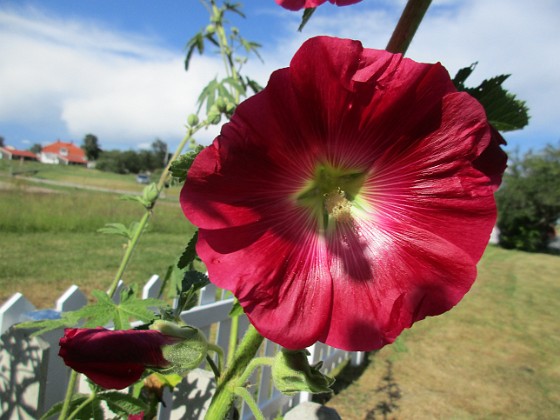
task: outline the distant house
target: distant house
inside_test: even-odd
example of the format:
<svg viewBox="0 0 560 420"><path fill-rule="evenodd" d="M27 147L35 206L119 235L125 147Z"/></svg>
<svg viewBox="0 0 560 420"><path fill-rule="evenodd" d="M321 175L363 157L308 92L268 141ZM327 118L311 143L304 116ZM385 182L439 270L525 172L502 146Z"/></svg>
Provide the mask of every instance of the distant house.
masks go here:
<svg viewBox="0 0 560 420"><path fill-rule="evenodd" d="M24 150L18 150L10 146L0 147L0 158L10 160L33 160L38 161L38 156L34 153L30 151Z"/></svg>
<svg viewBox="0 0 560 420"><path fill-rule="evenodd" d="M70 142L64 142L57 140L56 142L43 147L38 159L43 163L52 164L77 165L82 165L86 166L88 162L84 151L79 147Z"/></svg>

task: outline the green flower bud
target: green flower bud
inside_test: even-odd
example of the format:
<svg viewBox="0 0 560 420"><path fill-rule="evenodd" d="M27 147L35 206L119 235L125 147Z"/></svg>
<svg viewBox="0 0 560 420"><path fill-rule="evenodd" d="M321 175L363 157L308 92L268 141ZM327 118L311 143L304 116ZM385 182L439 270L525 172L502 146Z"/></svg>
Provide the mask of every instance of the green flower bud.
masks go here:
<svg viewBox="0 0 560 420"><path fill-rule="evenodd" d="M233 115L234 112L236 108L236 106L234 103L228 102L226 105L226 109L225 113L229 116Z"/></svg>
<svg viewBox="0 0 560 420"><path fill-rule="evenodd" d="M187 122L189 126L196 126L199 122L199 117L195 114L190 114L187 118Z"/></svg>
<svg viewBox="0 0 560 420"><path fill-rule="evenodd" d="M227 107L226 102L222 97L218 97L215 102L215 105L218 111L223 112L225 112L226 108Z"/></svg>
<svg viewBox="0 0 560 420"><path fill-rule="evenodd" d="M176 343L162 346L162 353L165 359L170 362L171 366L162 370L165 374L172 372L181 375L199 366L206 356L208 349L208 343L203 333L196 328L188 326L181 326L167 321L159 320L151 325L150 329L157 330L166 336L176 338Z"/></svg>
<svg viewBox="0 0 560 420"><path fill-rule="evenodd" d="M143 193L142 196L143 200L147 205L147 207L151 206L157 199L159 194L156 183L151 183L143 189Z"/></svg>
<svg viewBox="0 0 560 420"><path fill-rule="evenodd" d="M216 30L215 26L211 24L210 24L206 27L205 32L208 34L214 34Z"/></svg>
<svg viewBox="0 0 560 420"><path fill-rule="evenodd" d="M219 123L221 119L221 113L218 109L216 105L212 105L209 110L208 115L208 122L211 124L219 124Z"/></svg>
<svg viewBox="0 0 560 420"><path fill-rule="evenodd" d="M276 388L287 395L291 395L303 391L313 393L332 393L330 386L334 383L334 379L321 373L319 369L322 367L322 361L314 366L310 366L306 356L310 353L306 350L302 350L292 351L284 349L276 355L272 369L272 377Z"/></svg>

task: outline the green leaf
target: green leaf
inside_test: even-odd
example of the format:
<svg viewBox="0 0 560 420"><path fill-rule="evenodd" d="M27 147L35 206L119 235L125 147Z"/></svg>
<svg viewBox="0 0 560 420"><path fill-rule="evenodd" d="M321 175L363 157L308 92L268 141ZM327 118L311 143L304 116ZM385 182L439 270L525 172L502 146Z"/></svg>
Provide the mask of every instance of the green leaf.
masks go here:
<svg viewBox="0 0 560 420"><path fill-rule="evenodd" d="M196 250L196 246L198 239L198 229L189 241L189 242L181 256L177 264L178 268L182 269L187 267L193 263L197 255Z"/></svg>
<svg viewBox="0 0 560 420"><path fill-rule="evenodd" d="M291 351L283 348L275 357L272 369L272 376L276 388L287 395L291 395L303 391L313 393L333 393L330 387L334 383L334 379L321 373L322 361L313 366L309 365L307 355L310 353L306 350Z"/></svg>
<svg viewBox="0 0 560 420"><path fill-rule="evenodd" d="M485 80L477 87L473 88L469 88L465 86L465 81L472 73L476 67L477 63L473 63L471 66L460 69L454 78L453 81L458 90L467 92L481 103L485 110L489 121L498 131L510 131L522 129L528 124L529 120L528 108L525 102L517 99L515 95L503 88L502 84L508 79L510 75L501 75Z"/></svg>
<svg viewBox="0 0 560 420"><path fill-rule="evenodd" d="M245 77L245 81L246 83L252 90L255 94L261 91L263 88L259 83L253 80L248 77Z"/></svg>
<svg viewBox="0 0 560 420"><path fill-rule="evenodd" d="M74 419L86 420L90 419L99 420L103 420L104 414L100 404L100 399L95 398L85 406L81 408L79 412L75 415ZM71 399L69 404L68 413L72 413L82 404L87 401L90 395L82 394L74 394ZM41 418L43 420L49 419L62 411L63 402L58 402L51 407L47 412L45 412Z"/></svg>
<svg viewBox="0 0 560 420"><path fill-rule="evenodd" d="M144 206L145 207L149 207L151 203L144 198L143 196L129 194L127 195L123 195L119 197L121 200L126 201L134 201L138 202Z"/></svg>
<svg viewBox="0 0 560 420"><path fill-rule="evenodd" d="M316 8L306 8L303 13L301 22L298 28L298 31L301 32L310 19L314 12L315 12Z"/></svg>
<svg viewBox="0 0 560 420"><path fill-rule="evenodd" d="M188 70L190 63L191 59L195 49L198 49L199 54L203 54L204 50L204 38L203 33L199 32L192 37L187 43L187 52L185 60L185 70L189 71Z"/></svg>
<svg viewBox="0 0 560 420"><path fill-rule="evenodd" d="M476 67L478 63L476 62L472 64L471 65L471 66L460 69L455 76L453 80L453 82L455 86L458 90L463 91L465 90L465 86L464 84L466 80L472 73Z"/></svg>
<svg viewBox="0 0 560 420"><path fill-rule="evenodd" d="M151 308L161 308L165 303L157 299L138 299L136 296L136 288L134 285L129 288L124 288L121 292L119 305L112 301L105 292L97 291L93 291L92 295L97 299L97 303L89 305L77 311L81 319L85 319L84 327L89 328L105 325L112 321L116 330L130 329L130 319L140 320L144 322L151 322L156 316Z"/></svg>
<svg viewBox="0 0 560 420"><path fill-rule="evenodd" d="M204 148L203 146L197 145L194 149L182 155L171 164L170 171L172 176L180 182L184 182L186 180L188 171L192 165L196 157Z"/></svg>
<svg viewBox="0 0 560 420"><path fill-rule="evenodd" d="M120 223L107 223L104 227L97 230L97 232L106 234L110 234L120 236L130 240L132 236L130 230L124 225Z"/></svg>
<svg viewBox="0 0 560 420"><path fill-rule="evenodd" d="M29 321L17 324L15 328L26 329L35 329L30 335L31 337L35 337L43 334L47 332L61 328L67 328L76 325L80 318L75 312L63 312L60 319L51 320Z"/></svg>
<svg viewBox="0 0 560 420"><path fill-rule="evenodd" d="M243 308L237 299L236 299L233 304L232 308L229 313L229 317L234 317L239 316L244 314L244 312Z"/></svg>
<svg viewBox="0 0 560 420"><path fill-rule="evenodd" d="M176 387L178 384L182 382L183 378L182 376L174 373L168 374L163 374L158 372L154 372L153 375L155 375L164 386L167 386L172 389Z"/></svg>
<svg viewBox="0 0 560 420"><path fill-rule="evenodd" d="M210 283L209 279L207 275L198 271L190 270L191 271L186 271L183 279L182 286L182 292L191 291L197 291L208 285Z"/></svg>
<svg viewBox="0 0 560 420"><path fill-rule="evenodd" d="M108 392L104 392L97 394L98 398L107 403L107 405L115 414L126 417L130 414L137 414L148 410L148 406L142 401L130 395L114 391L110 391Z"/></svg>
<svg viewBox="0 0 560 420"><path fill-rule="evenodd" d="M181 290L178 295L179 297L176 309L178 313L191 308L195 306L198 300L198 291L210 283L208 277L204 274L193 270L185 272L181 286Z"/></svg>

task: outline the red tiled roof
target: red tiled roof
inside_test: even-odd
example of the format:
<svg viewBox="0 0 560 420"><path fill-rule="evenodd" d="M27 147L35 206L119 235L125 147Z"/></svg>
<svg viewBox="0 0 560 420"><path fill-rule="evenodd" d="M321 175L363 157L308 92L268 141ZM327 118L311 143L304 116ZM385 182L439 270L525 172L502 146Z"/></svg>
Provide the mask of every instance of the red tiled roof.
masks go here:
<svg viewBox="0 0 560 420"><path fill-rule="evenodd" d="M43 147L42 150L43 153L50 153L57 154L61 159L76 163L87 163L85 152L79 147L70 142L64 142L57 140L56 142ZM61 154L61 149L66 149L66 154Z"/></svg>
<svg viewBox="0 0 560 420"><path fill-rule="evenodd" d="M20 157L26 157L34 159L38 159L37 155L34 153L30 151L13 149L11 148L2 148L3 150L8 152L9 153L13 156Z"/></svg>

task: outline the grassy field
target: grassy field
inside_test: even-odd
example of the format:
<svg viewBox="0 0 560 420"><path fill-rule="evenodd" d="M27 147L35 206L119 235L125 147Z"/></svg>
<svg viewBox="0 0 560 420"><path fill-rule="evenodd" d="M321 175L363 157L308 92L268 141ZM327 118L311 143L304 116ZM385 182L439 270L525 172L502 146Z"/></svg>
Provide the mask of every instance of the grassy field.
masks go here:
<svg viewBox="0 0 560 420"><path fill-rule="evenodd" d="M560 256L507 251L491 246L487 250L479 266L479 276L473 288L459 305L447 314L422 321L406 331L394 344L369 355L369 365L356 380L326 404L337 409L343 419L508 419L560 419Z"/></svg>
<svg viewBox="0 0 560 420"><path fill-rule="evenodd" d="M26 181L1 176L0 202L0 304L16 292L22 292L35 306L43 308L52 307L57 297L72 284L77 284L86 292L96 289L106 289L112 281L124 252L125 238L97 233L98 229L109 223L117 222L127 225L140 218L144 210L138 203L120 200L118 195L59 187L45 186L37 187ZM157 204L147 231L144 235L124 277L127 283L145 283L152 274L164 275L167 268L182 251L194 230L183 215L176 199ZM87 169L52 165L60 174L61 180L65 169L74 174ZM136 185L133 178L130 185Z"/></svg>
<svg viewBox="0 0 560 420"><path fill-rule="evenodd" d="M72 165L68 166L43 164L38 162L24 162L0 160L0 176L9 177L12 175L17 175L21 178L26 179L28 183L34 183L40 185L39 181L52 181L64 184L78 184L82 186L89 187L105 188L113 190L121 190L133 192L141 192L144 186L136 182L136 177L133 173L125 175L85 168L85 167ZM166 197L178 197L180 187L174 187L165 190ZM158 181L154 176L153 183Z"/></svg>
<svg viewBox="0 0 560 420"><path fill-rule="evenodd" d="M367 366L357 369L344 369L338 380L338 393L326 404L336 408L344 420L400 419L560 419L560 256L507 251L490 246L479 265L479 276L472 289L458 306L447 314L422 321L406 332L392 345L369 355ZM95 232L107 222L129 223L139 218L143 210L135 203L120 201L115 194L81 191L74 188L42 186L4 176L0 182L8 187L0 190L0 304L15 292L23 292L37 307L52 307L56 298L73 283L87 292L96 289L106 289L112 281L123 252L123 239ZM127 283L143 283L153 274L162 274L181 252L194 230L185 219L175 199L157 205L149 232L144 235L124 278ZM40 169L48 179L70 180L77 176L92 176L87 185L101 185L101 178L117 176L110 185L125 189L139 188L132 177L54 166ZM0 163L0 174L8 168Z"/></svg>

